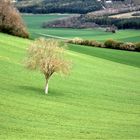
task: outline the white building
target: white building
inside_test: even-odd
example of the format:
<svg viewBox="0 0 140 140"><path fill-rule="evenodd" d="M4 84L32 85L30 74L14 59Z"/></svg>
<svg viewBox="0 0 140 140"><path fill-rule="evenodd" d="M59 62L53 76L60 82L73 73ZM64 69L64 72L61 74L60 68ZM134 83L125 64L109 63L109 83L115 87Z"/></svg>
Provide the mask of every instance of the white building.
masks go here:
<svg viewBox="0 0 140 140"><path fill-rule="evenodd" d="M106 0L105 3L110 4L112 3L112 0Z"/></svg>
<svg viewBox="0 0 140 140"><path fill-rule="evenodd" d="M10 0L13 2L11 3L16 3L18 1L16 0Z"/></svg>

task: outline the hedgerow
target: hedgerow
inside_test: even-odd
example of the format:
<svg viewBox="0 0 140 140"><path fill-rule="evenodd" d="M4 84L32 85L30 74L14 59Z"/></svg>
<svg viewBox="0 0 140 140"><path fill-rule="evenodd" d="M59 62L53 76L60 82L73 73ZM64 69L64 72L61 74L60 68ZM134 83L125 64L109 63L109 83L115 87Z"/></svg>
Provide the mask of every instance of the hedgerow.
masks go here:
<svg viewBox="0 0 140 140"><path fill-rule="evenodd" d="M111 39L105 41L104 43L93 40L84 40L80 38L74 38L74 39L67 41L69 43L81 45L94 47L109 48L114 49L125 50L132 51L136 51L140 52L140 43L136 43L126 42L126 43L118 41Z"/></svg>

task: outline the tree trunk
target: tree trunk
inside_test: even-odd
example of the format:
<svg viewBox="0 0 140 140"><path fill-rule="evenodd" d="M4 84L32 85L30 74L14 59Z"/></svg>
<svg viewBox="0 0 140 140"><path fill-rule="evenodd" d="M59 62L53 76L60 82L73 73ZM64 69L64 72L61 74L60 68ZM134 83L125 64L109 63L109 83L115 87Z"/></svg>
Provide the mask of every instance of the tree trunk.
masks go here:
<svg viewBox="0 0 140 140"><path fill-rule="evenodd" d="M50 76L49 77L48 73L44 73L46 82L45 89L45 94L48 94L48 87L49 89L48 85Z"/></svg>
<svg viewBox="0 0 140 140"><path fill-rule="evenodd" d="M45 94L48 94L48 81L46 81L45 90Z"/></svg>

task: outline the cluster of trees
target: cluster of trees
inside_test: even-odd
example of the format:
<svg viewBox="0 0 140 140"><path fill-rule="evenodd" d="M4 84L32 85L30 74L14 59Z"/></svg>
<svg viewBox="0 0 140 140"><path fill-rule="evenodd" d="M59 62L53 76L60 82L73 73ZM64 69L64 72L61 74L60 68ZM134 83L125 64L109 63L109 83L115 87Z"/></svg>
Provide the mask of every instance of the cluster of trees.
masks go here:
<svg viewBox="0 0 140 140"><path fill-rule="evenodd" d="M129 19L125 18L127 19L116 18L102 17L98 18L87 19L87 21L93 22L101 26L109 26L114 25L119 29L140 29L140 18L127 18Z"/></svg>
<svg viewBox="0 0 140 140"><path fill-rule="evenodd" d="M130 43L126 43L118 41L117 41L110 39L111 40L106 40L104 43L93 40L84 40L80 38L75 38L73 39L68 41L68 43L71 43L81 45L89 46L94 47L109 48L114 49L125 50L132 51L136 51L140 52L140 43L132 43L128 42Z"/></svg>
<svg viewBox="0 0 140 140"><path fill-rule="evenodd" d="M29 5L26 1L26 6L21 3L25 2L22 0L17 3L17 6L20 11L20 12L29 13L78 13L82 14L87 13L93 11L100 10L102 8L99 2L96 1L98 0L75 0L77 1L73 0L45 0L37 4L38 3L33 3L32 5L30 0Z"/></svg>
<svg viewBox="0 0 140 140"><path fill-rule="evenodd" d="M116 32L114 31L118 28L119 29L140 29L140 18L130 18L126 19L128 18L122 19L117 18L103 17L96 17L92 18L85 15L80 15L82 16L68 18L66 19L57 20L49 23L48 22L46 23L44 22L42 26L43 28L52 27L52 28L55 27L73 28L88 28L101 27L99 26L104 27L110 27L111 30L111 27L113 27L111 31Z"/></svg>
<svg viewBox="0 0 140 140"><path fill-rule="evenodd" d="M15 9L11 3L11 1L9 0L1 0L0 3L0 32L2 32L10 34L17 36L23 37L26 38L30 37L29 36L29 35L23 22L19 12Z"/></svg>
<svg viewBox="0 0 140 140"><path fill-rule="evenodd" d="M132 16L140 16L140 12L135 12L137 13L133 13Z"/></svg>
<svg viewBox="0 0 140 140"><path fill-rule="evenodd" d="M57 28L61 27L66 28L91 28L98 27L96 26L98 25L93 22L86 22L83 18L82 20L82 15L80 16L76 17L78 16L63 19L59 20L57 20L50 22L44 22L42 25L43 28L49 28L49 27L53 28Z"/></svg>
<svg viewBox="0 0 140 140"><path fill-rule="evenodd" d="M28 13L77 13L84 14L90 12L96 11L98 10L105 9L102 7L106 7L107 4L106 4L105 0L100 1L96 0L37 0L39 1L33 0L18 0L17 4L16 4L18 8L21 12ZM118 13L118 9L119 9L119 13L122 12L126 12L136 9L134 8L138 9L135 6L130 8L130 4L129 6L130 0L116 0L111 0L113 1L112 6L109 4L112 8L117 8L116 12L114 11L116 13ZM107 10L108 8L106 9L104 13L103 11L99 14L103 15L107 15L110 13L111 15L113 11ZM131 3L134 3L134 1L131 1ZM120 1L121 1L121 5L120 2Z"/></svg>

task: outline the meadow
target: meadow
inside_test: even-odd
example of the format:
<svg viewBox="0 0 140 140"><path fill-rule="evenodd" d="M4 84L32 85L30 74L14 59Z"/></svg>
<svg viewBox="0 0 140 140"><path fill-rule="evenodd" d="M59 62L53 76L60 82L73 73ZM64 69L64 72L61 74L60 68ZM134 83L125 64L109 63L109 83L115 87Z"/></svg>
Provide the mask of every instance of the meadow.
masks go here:
<svg viewBox="0 0 140 140"><path fill-rule="evenodd" d="M115 18L129 18L140 17L138 16L134 16L132 15L138 13L136 12L129 12L127 13L123 13L115 15L110 16L110 17Z"/></svg>
<svg viewBox="0 0 140 140"><path fill-rule="evenodd" d="M58 28L52 28L44 29L41 27L43 22L49 21L47 22L49 22L57 19L66 17L71 15L35 15L23 15L23 17L27 26L28 27L31 34L31 38L33 39L37 37L40 37L40 33L44 34L49 35L57 36L66 38L71 39L75 37L79 37L85 39L91 39L103 42L104 41L108 39L113 39L122 41L127 42L139 42L140 40L140 30L119 30L114 34L107 32L105 32L105 29L100 29L102 28L96 29L76 29Z"/></svg>
<svg viewBox="0 0 140 140"><path fill-rule="evenodd" d="M68 58L73 62L71 73L67 76L54 75L49 82L49 93L46 97L44 93L45 80L43 75L39 72L34 72L26 70L23 64L23 62L26 56L26 49L33 40L24 39L0 33L0 111L0 139L5 140L19 140L23 139L30 140L32 139L37 140L42 139L53 140L51 139L60 140L78 140L83 139L87 140L102 139L110 140L135 139L140 139L140 118L139 120L140 112L140 72L140 54L137 52L132 52L108 49L87 47L76 45L69 45L66 52ZM42 31L37 21L32 22L28 19L30 22L30 26L28 21L27 25L33 36L35 32ZM132 30L133 34L128 30L119 32L125 35L125 32L129 32L129 39L139 35L138 31ZM70 31L70 29L56 29L48 29L44 32L54 31L54 34L60 36L59 31ZM86 33L91 32L95 34L94 30L79 30L79 32L83 32L83 37L86 38ZM71 33L68 37L69 38L82 35L77 33L72 35L72 30ZM65 37L69 32L64 32L61 34ZM121 36L117 35L118 39L125 39ZM98 38L103 41L106 36L104 34L104 38ZM24 17L26 20L28 17ZM54 20L51 17L50 20Z"/></svg>

